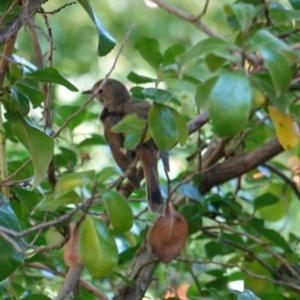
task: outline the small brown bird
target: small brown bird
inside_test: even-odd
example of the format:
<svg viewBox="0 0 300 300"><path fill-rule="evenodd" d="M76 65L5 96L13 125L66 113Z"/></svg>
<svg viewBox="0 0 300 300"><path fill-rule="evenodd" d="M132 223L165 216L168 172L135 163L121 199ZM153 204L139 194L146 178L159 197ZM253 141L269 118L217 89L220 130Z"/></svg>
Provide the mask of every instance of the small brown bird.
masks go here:
<svg viewBox="0 0 300 300"><path fill-rule="evenodd" d="M149 111L151 106L147 101L141 100L133 100L125 86L119 81L112 79L108 79L103 88L98 90L103 80L96 82L92 89L83 93L95 93L98 89L95 98L105 107L100 115L100 119L104 126L104 135L110 147L113 156L116 162L123 171L127 173L127 178L134 187L138 188L141 184L135 167L128 171L137 153L137 149L134 150L124 151L124 145L125 135L118 133L111 132L112 127L125 117L131 114L136 114L141 120L147 120ZM153 140L151 139L140 146L138 153L142 165L147 187L147 194L148 204L151 211L157 213L161 213L163 208L163 201L160 190L157 167L159 152Z"/></svg>

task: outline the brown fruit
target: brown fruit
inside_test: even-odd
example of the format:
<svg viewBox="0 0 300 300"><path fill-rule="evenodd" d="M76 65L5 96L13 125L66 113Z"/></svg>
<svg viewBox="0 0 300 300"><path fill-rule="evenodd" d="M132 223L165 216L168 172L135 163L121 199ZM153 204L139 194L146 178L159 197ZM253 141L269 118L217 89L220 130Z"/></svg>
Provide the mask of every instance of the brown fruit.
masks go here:
<svg viewBox="0 0 300 300"><path fill-rule="evenodd" d="M166 215L159 217L156 221L150 232L149 236L149 240L151 248L153 253L160 261L164 263L168 263L172 261L180 252L184 246L188 235L188 225L186 219L178 212L170 206L167 210Z"/></svg>

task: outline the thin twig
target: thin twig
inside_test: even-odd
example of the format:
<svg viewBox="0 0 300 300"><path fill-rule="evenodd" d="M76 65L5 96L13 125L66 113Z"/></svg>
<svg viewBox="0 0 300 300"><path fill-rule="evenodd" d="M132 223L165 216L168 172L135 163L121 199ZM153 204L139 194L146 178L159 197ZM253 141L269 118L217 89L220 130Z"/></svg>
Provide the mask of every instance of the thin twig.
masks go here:
<svg viewBox="0 0 300 300"><path fill-rule="evenodd" d="M38 231L42 229L44 229L54 225L59 224L68 220L78 211L82 209L82 207L80 204L79 206L75 208L69 212L54 220L42 223L29 228L29 229L19 232L17 232L15 231L2 226L0 226L0 232L3 232L9 235L16 237L23 237L33 232Z"/></svg>
<svg viewBox="0 0 300 300"><path fill-rule="evenodd" d="M242 232L235 229L226 225L227 224L219 224L219 226L211 226L205 227L206 230L213 229L215 229L226 230L235 234L238 235L244 236L248 238L257 244L263 247L268 253L283 264L290 272L300 283L300 277L297 273L292 267L290 263L282 256L280 255L276 252L271 249L267 243L262 241L256 237L246 232Z"/></svg>
<svg viewBox="0 0 300 300"><path fill-rule="evenodd" d="M300 193L297 185L293 180L289 178L283 173L270 164L266 163L264 164L262 164L262 166L268 169L272 172L276 174L276 175L284 180L292 189L300 201Z"/></svg>
<svg viewBox="0 0 300 300"><path fill-rule="evenodd" d="M209 4L209 0L206 0L204 7L202 11L197 18L200 19L206 14L208 7Z"/></svg>
<svg viewBox="0 0 300 300"><path fill-rule="evenodd" d="M73 2L67 3L55 10L47 12L42 9L42 8L38 11L39 13L53 15L59 12L63 9L67 7L68 6L70 6L77 3L74 0Z"/></svg>
<svg viewBox="0 0 300 300"><path fill-rule="evenodd" d="M31 268L40 270L44 270L49 272L53 274L61 277L65 277L67 273L63 272L59 272L41 263L36 262L32 262L30 263L26 263L22 265L22 267L27 268ZM88 291L100 300L108 300L108 298L94 286L82 279L80 279L80 286L87 290Z"/></svg>
<svg viewBox="0 0 300 300"><path fill-rule="evenodd" d="M212 260L205 259L201 260L195 260L178 258L177 260L182 262L202 265L209 264L213 264L228 268L237 268L247 275L254 278L260 279L271 282L277 285L280 285L287 286L297 291L299 291L300 289L299 285L290 283L291 282L276 280L274 279L266 276L254 273L246 268L238 264L232 263L219 262Z"/></svg>

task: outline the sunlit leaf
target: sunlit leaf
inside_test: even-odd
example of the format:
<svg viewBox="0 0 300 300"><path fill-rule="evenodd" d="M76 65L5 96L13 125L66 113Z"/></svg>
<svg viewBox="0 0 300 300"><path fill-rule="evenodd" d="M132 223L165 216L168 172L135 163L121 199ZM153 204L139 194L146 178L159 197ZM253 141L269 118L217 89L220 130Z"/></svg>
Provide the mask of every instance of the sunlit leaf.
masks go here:
<svg viewBox="0 0 300 300"><path fill-rule="evenodd" d="M102 197L104 202L104 205L108 214L114 233L121 233L129 231L133 224L133 215L130 207L127 200L120 194L112 190L109 190L102 193Z"/></svg>
<svg viewBox="0 0 300 300"><path fill-rule="evenodd" d="M294 147L298 144L300 140L299 129L297 124L292 116L283 113L277 109L273 106L269 105L269 110L270 116L272 120L276 130L276 134L280 143L285 150L286 150L290 149Z"/></svg>
<svg viewBox="0 0 300 300"><path fill-rule="evenodd" d="M133 132L131 131L136 131L141 132L146 124L147 123L145 120L141 120L137 115L138 114L130 114L123 119L111 128L111 131L117 133L125 133L127 134Z"/></svg>
<svg viewBox="0 0 300 300"><path fill-rule="evenodd" d="M57 199L75 189L76 188L91 184L94 182L95 178L95 171L93 170L89 170L91 171L80 172L69 174L63 176L58 178L58 181L55 187L55 198Z"/></svg>
<svg viewBox="0 0 300 300"><path fill-rule="evenodd" d="M84 266L88 269L92 276L98 277L102 277L106 275L113 270L116 265L118 261L118 253L116 244L113 235L101 221L87 215L84 220L80 227L80 241L81 255Z"/></svg>
<svg viewBox="0 0 300 300"><path fill-rule="evenodd" d="M69 204L73 204L80 203L82 200L75 191L70 191L60 197L56 198L54 194L47 195L40 201L36 207L36 209L44 211L55 211L58 207Z"/></svg>

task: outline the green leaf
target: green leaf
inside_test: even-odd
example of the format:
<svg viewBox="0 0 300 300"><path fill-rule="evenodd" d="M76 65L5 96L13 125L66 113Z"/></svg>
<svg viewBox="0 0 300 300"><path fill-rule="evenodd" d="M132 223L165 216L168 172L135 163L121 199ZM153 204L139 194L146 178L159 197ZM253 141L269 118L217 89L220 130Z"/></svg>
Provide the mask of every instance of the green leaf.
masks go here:
<svg viewBox="0 0 300 300"><path fill-rule="evenodd" d="M258 210L262 208L267 206L272 205L278 202L279 200L278 196L275 195L271 193L268 192L258 197L254 200L254 206L255 210Z"/></svg>
<svg viewBox="0 0 300 300"><path fill-rule="evenodd" d="M292 192L291 189L286 189L284 185L285 184L273 183L275 184L271 184L263 191L266 193L270 193L274 195L279 198L279 201L271 205L266 206L259 209L258 212L260 217L265 220L271 222L276 222L281 219L285 217L286 217L286 212L290 205L291 200L292 196Z"/></svg>
<svg viewBox="0 0 300 300"><path fill-rule="evenodd" d="M282 40L278 38L267 30L265 29L261 29L256 32L251 41L252 47L255 51L262 51L260 50L264 49L267 51L276 52L282 55L286 58L287 62L291 64L296 62L298 60L298 56L296 52L291 49L289 45Z"/></svg>
<svg viewBox="0 0 300 300"><path fill-rule="evenodd" d="M89 0L77 0L83 7L86 11L95 25L98 35L98 43L97 54L100 56L104 56L108 54L114 47L116 43L115 39L110 35L101 22L95 12L91 5Z"/></svg>
<svg viewBox="0 0 300 300"><path fill-rule="evenodd" d="M124 133L128 134L134 131L142 132L147 122L145 120L141 120L137 115L138 114L130 114L123 119L111 128L111 131L117 133Z"/></svg>
<svg viewBox="0 0 300 300"><path fill-rule="evenodd" d="M98 277L102 277L106 275L113 270L113 268L117 265L118 259L118 252L116 244L113 236L107 228L101 221L94 218L90 216L86 216L83 222L79 228L80 230L80 246L82 259L84 266L88 269L92 276Z"/></svg>
<svg viewBox="0 0 300 300"><path fill-rule="evenodd" d="M23 68L21 64L9 62L8 65L8 71L7 76L9 80L10 84L12 84L16 82L17 81L21 80L23 75Z"/></svg>
<svg viewBox="0 0 300 300"><path fill-rule="evenodd" d="M102 168L100 172L97 175L97 179L99 183L102 183L107 180L112 178L114 176L118 174L116 170L116 168L112 167L105 167L107 168Z"/></svg>
<svg viewBox="0 0 300 300"><path fill-rule="evenodd" d="M204 57L208 54L214 54L220 57L222 57L231 61L239 62L237 57L232 55L230 51L231 50L237 49L237 47L229 42L221 39L215 38L208 38L199 42L186 52L181 55L177 56L177 62L184 65L189 63L192 61L201 57L203 58Z"/></svg>
<svg viewBox="0 0 300 300"><path fill-rule="evenodd" d="M208 67L211 72L214 72L222 66L223 66L226 61L227 63L227 60L219 56L212 53L210 53L206 56L205 61Z"/></svg>
<svg viewBox="0 0 300 300"><path fill-rule="evenodd" d="M129 150L135 149L138 145L141 140L142 132L138 131L134 131L128 134L127 133L124 143L124 147Z"/></svg>
<svg viewBox="0 0 300 300"><path fill-rule="evenodd" d="M12 282L11 285L11 289L12 287L13 295L17 298L15 299L20 299L22 295L23 295L26 290L19 284L15 282Z"/></svg>
<svg viewBox="0 0 300 300"><path fill-rule="evenodd" d="M140 75L134 72L131 72L127 75L127 79L134 83L139 84L154 82L156 81L156 79Z"/></svg>
<svg viewBox="0 0 300 300"><path fill-rule="evenodd" d="M126 199L119 193L112 190L108 190L103 192L102 196L104 203L105 208L107 212L114 232L119 234L126 232L130 230L133 224L133 216L132 211Z"/></svg>
<svg viewBox="0 0 300 300"><path fill-rule="evenodd" d="M168 66L176 63L176 56L177 56L184 53L185 49L181 44L173 44L164 52L162 62L162 66Z"/></svg>
<svg viewBox="0 0 300 300"><path fill-rule="evenodd" d="M78 147L82 147L98 145L106 145L107 143L103 136L101 135L96 134L92 134L91 137L87 138L86 138L76 146Z"/></svg>
<svg viewBox="0 0 300 300"><path fill-rule="evenodd" d="M15 112L19 112L21 116L27 116L30 110L30 107L28 99L24 95L13 88L11 88L10 95L10 101L9 106L10 110Z"/></svg>
<svg viewBox="0 0 300 300"><path fill-rule="evenodd" d="M250 27L255 16L256 12L255 13L255 8L253 5L241 3L237 3L233 4L224 6L226 10L230 10L235 16L239 24L242 31L247 32Z"/></svg>
<svg viewBox="0 0 300 300"><path fill-rule="evenodd" d="M205 249L206 257L209 259L211 259L216 256L220 256L224 255L224 248L220 247L220 243L218 243L215 241L211 241L205 244Z"/></svg>
<svg viewBox="0 0 300 300"><path fill-rule="evenodd" d="M292 250L289 245L285 240L277 231L270 229L265 229L265 228L260 230L260 233L265 237L272 242L273 245L277 245L278 246L284 250L288 252L292 252Z"/></svg>
<svg viewBox="0 0 300 300"><path fill-rule="evenodd" d="M225 72L220 75L211 91L209 95L208 111L212 122L213 128L217 135L223 137L228 136L232 136L244 128L247 122L252 103L252 90L248 79L244 73L239 71L234 72Z"/></svg>
<svg viewBox="0 0 300 300"><path fill-rule="evenodd" d="M26 74L25 77L39 82L50 83L54 83L62 85L74 92L77 92L78 90L75 86L63 77L56 69L52 67L49 67L44 69L33 72L29 74Z"/></svg>
<svg viewBox="0 0 300 300"><path fill-rule="evenodd" d="M293 21L291 22L299 21L300 19L300 15L298 10L289 10L279 7L281 8L275 8L270 10L270 16L272 20L277 26L280 25L284 25L288 22Z"/></svg>
<svg viewBox="0 0 300 300"><path fill-rule="evenodd" d="M48 169L49 164L53 156L54 152L54 141L48 135L32 125L28 121L24 119L17 113L7 112L5 116L8 120L12 122L12 128L15 135L30 153L32 157L32 161L34 169L34 180L32 185L32 189L36 188L40 184L44 177Z"/></svg>
<svg viewBox="0 0 300 300"><path fill-rule="evenodd" d="M23 259L22 255L16 251L16 249L2 238L0 238L0 266L1 264L0 273L0 281L5 279L22 263ZM0 193L0 225L8 229L18 232L20 232L20 228L19 223L15 214L11 208L9 203ZM22 244L17 238L10 237L13 241L17 243L19 247L23 250L22 248Z"/></svg>
<svg viewBox="0 0 300 300"><path fill-rule="evenodd" d="M154 141L157 146L160 150L169 150L176 143L178 136L178 131L177 126L176 119L172 111L169 107L162 104L154 103L150 110L149 115L149 128Z"/></svg>
<svg viewBox="0 0 300 300"><path fill-rule="evenodd" d="M134 44L134 48L138 50L143 58L153 67L156 72L158 70L163 59L159 49L159 45L158 41L150 38L142 37Z"/></svg>
<svg viewBox="0 0 300 300"><path fill-rule="evenodd" d="M173 97L172 93L168 92L170 91L160 89L152 88L146 88L142 90L142 92L145 97L146 98L150 99L157 103L164 103L172 99Z"/></svg>
<svg viewBox="0 0 300 300"><path fill-rule="evenodd" d="M278 53L272 49L262 48L260 50L261 54L270 73L275 90L276 97L280 97L289 87L292 77L292 72L290 67L287 61L284 56Z"/></svg>
<svg viewBox="0 0 300 300"><path fill-rule="evenodd" d="M55 198L57 199L75 189L76 188L91 184L95 181L95 173L94 169L89 171L81 172L69 174L63 176L59 178L55 188Z"/></svg>
<svg viewBox="0 0 300 300"><path fill-rule="evenodd" d="M292 7L296 10L300 10L300 0L289 0L290 3Z"/></svg>
<svg viewBox="0 0 300 300"><path fill-rule="evenodd" d="M218 77L213 77L209 79L202 83L199 83L196 90L195 100L198 107L198 108L207 110L207 107L210 93L215 84L218 79Z"/></svg>
<svg viewBox="0 0 300 300"><path fill-rule="evenodd" d="M192 234L198 232L202 227L202 218L203 208L201 204L188 204L182 207L181 207L180 211L182 214L186 219L188 223L189 234Z"/></svg>
<svg viewBox="0 0 300 300"><path fill-rule="evenodd" d="M175 110L176 109L171 109L172 112L176 120L176 122L178 133L178 137L177 139L180 145L183 146L184 146L188 138L189 132L187 124L185 120L182 115Z"/></svg>
<svg viewBox="0 0 300 300"><path fill-rule="evenodd" d="M59 207L64 205L80 203L82 200L75 191L70 191L60 197L55 198L55 194L46 195L42 200L36 207L36 209L44 211L54 211Z"/></svg>
<svg viewBox="0 0 300 300"><path fill-rule="evenodd" d="M61 126L65 122L68 117L77 111L78 111L79 107L80 106L62 105L57 108L57 115L55 116L55 120L58 126ZM68 125L67 128L71 129L69 130L75 130L73 129L80 125L86 120L87 120L87 112L88 111L84 110L81 112L75 117L72 120Z"/></svg>
<svg viewBox="0 0 300 300"><path fill-rule="evenodd" d="M44 95L36 88L30 85L29 84L26 80L21 80L23 81L16 82L11 88L22 94L32 103L34 109L35 108L36 108L40 106L40 105L44 100Z"/></svg>

